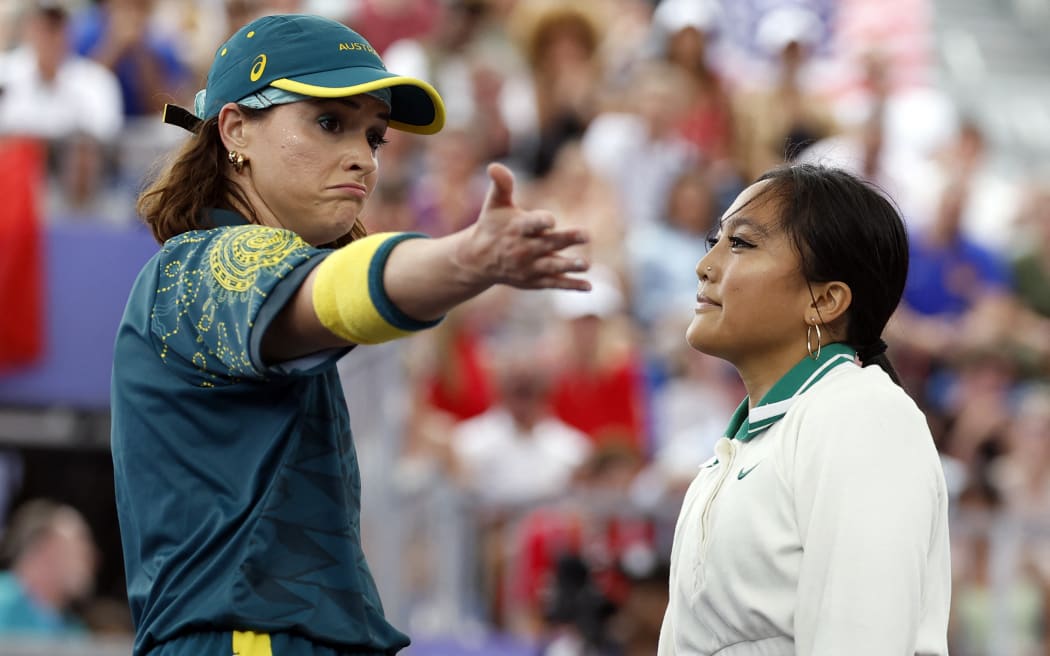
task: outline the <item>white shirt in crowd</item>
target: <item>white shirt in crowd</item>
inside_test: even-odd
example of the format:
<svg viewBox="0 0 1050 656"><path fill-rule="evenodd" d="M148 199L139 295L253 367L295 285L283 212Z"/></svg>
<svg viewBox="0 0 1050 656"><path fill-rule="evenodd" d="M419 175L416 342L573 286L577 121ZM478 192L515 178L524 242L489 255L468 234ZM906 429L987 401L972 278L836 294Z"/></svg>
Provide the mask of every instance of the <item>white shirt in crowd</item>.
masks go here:
<svg viewBox="0 0 1050 656"><path fill-rule="evenodd" d="M12 134L51 139L59 139L78 134L86 134L103 143L111 142L116 138L123 124L123 108L121 92L118 81L111 71L89 59L76 56L67 57L62 63L53 81L46 81L40 75L36 57L29 47L21 47L0 55L0 134Z"/></svg>
<svg viewBox="0 0 1050 656"><path fill-rule="evenodd" d="M574 472L588 457L591 447L586 435L553 417L542 419L530 431L520 430L506 410L497 407L458 425L453 436L453 449L465 475L469 488L485 503L498 506L514 506L531 504L556 497L568 489Z"/></svg>

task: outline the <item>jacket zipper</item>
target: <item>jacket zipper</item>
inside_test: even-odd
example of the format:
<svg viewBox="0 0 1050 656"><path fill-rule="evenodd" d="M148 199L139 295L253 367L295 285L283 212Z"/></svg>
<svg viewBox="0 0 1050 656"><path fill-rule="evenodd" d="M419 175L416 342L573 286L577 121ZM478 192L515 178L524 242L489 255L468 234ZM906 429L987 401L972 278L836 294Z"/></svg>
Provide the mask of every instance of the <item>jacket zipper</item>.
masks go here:
<svg viewBox="0 0 1050 656"><path fill-rule="evenodd" d="M736 446L732 440L723 437L718 442L715 449L721 471L713 489L706 501L701 514L701 543L696 574L697 587L698 592L704 580L704 568L709 541L710 525L710 515L713 504L732 468L736 453Z"/></svg>

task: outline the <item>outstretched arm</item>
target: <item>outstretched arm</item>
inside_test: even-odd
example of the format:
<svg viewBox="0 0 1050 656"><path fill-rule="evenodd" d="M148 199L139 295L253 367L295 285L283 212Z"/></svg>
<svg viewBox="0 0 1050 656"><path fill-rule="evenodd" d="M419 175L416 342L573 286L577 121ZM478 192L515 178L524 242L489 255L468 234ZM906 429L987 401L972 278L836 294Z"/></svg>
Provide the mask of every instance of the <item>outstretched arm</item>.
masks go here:
<svg viewBox="0 0 1050 656"><path fill-rule="evenodd" d="M543 211L525 211L515 205L513 199L514 180L510 171L502 165L492 163L488 170L492 183L485 203L477 221L466 229L439 239L410 239L399 242L388 255L382 273L382 283L386 297L399 312L416 321L425 322L438 319L456 305L499 283L527 289L555 288L588 290L589 284L568 274L587 270L587 262L559 254L564 248L586 242L586 236L579 230L555 230L553 216ZM332 317L353 312L350 305L329 301L340 306L336 311L327 307L325 300L340 293L340 281L331 278L338 270L325 261L310 273L300 288L270 326L262 342L263 357L268 362L279 362L364 340L352 339L353 330L333 329ZM354 243L329 258L352 255ZM363 284L359 278L345 281L347 288ZM314 293L321 277L321 294Z"/></svg>

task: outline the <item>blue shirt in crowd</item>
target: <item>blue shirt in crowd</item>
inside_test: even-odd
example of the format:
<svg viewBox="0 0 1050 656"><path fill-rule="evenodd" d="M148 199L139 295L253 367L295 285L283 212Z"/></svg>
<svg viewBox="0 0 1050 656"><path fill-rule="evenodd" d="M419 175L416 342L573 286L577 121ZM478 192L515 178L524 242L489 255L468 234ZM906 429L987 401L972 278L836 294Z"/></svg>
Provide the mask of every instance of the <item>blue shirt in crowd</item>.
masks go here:
<svg viewBox="0 0 1050 656"><path fill-rule="evenodd" d="M17 577L10 572L0 572L0 636L19 636L41 638L65 638L83 635L85 630L82 624L67 615L40 603L29 595Z"/></svg>
<svg viewBox="0 0 1050 656"><path fill-rule="evenodd" d="M998 259L994 253L960 235L949 246L935 246L918 234L913 234L910 239L908 276L903 298L906 305L920 314L931 316L936 315L952 317L960 316L973 306L978 297L996 291L1007 291L1010 284L1010 275L1006 264Z"/></svg>

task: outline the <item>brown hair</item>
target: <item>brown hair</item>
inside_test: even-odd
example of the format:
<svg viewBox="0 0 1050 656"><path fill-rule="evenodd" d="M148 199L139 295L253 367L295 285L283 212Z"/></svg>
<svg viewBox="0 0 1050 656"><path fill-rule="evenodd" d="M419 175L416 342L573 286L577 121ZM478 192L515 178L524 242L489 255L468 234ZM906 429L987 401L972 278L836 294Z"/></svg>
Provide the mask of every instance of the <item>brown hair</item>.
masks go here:
<svg viewBox="0 0 1050 656"><path fill-rule="evenodd" d="M243 188L227 174L229 164L227 151L219 133L217 116L201 123L190 137L163 167L155 179L143 191L138 198L137 211L160 244L184 232L215 227L208 223L206 211L212 207L240 212L253 224L260 223L257 213L251 205ZM348 234L324 246L331 247L342 246L368 234L359 217ZM241 110L251 120L257 119L270 109L257 110L241 106Z"/></svg>

